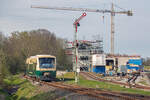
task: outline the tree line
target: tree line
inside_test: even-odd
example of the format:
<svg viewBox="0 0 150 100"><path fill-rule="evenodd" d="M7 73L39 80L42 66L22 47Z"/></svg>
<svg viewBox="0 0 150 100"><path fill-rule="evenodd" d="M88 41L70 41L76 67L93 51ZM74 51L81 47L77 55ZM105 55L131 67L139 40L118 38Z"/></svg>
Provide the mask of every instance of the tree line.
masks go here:
<svg viewBox="0 0 150 100"><path fill-rule="evenodd" d="M150 57L146 57L148 58L144 58L142 59L144 67L145 66L150 66Z"/></svg>
<svg viewBox="0 0 150 100"><path fill-rule="evenodd" d="M25 71L26 67L25 61L26 63L26 58L32 56L39 54L48 54L56 56L57 60L57 69L65 70L67 69L71 69L71 62L69 58L65 55L64 40L55 36L55 34L44 29L39 29L37 30L27 31L21 32L15 31L17 32L12 32L10 36L4 36L4 34L2 33L0 33L0 69L1 77L3 77L9 74L14 74L19 73Z"/></svg>

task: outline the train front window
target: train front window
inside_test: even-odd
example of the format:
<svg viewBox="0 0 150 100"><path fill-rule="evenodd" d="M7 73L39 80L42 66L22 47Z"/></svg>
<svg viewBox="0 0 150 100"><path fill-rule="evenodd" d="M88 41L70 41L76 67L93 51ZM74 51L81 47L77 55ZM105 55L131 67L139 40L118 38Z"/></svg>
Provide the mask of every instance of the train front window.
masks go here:
<svg viewBox="0 0 150 100"><path fill-rule="evenodd" d="M55 66L54 67L55 61L55 59L53 58L39 58L40 69L41 68L54 68Z"/></svg>

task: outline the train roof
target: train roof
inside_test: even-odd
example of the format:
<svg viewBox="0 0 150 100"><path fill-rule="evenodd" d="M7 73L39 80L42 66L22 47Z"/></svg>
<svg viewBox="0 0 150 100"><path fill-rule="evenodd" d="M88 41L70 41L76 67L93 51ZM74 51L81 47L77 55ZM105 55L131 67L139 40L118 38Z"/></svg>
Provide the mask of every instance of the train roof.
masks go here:
<svg viewBox="0 0 150 100"><path fill-rule="evenodd" d="M55 56L51 55L36 55L36 57L54 57L55 59Z"/></svg>
<svg viewBox="0 0 150 100"><path fill-rule="evenodd" d="M55 56L51 55L34 55L36 56L31 56L28 58L36 58L47 57L51 57L55 58Z"/></svg>
<svg viewBox="0 0 150 100"><path fill-rule="evenodd" d="M51 55L37 55L33 56L29 56L31 57L27 58L26 63L35 62L36 62L37 57L38 58L42 58L46 57L49 58L47 57L57 58L55 56ZM33 61L30 61L31 60Z"/></svg>

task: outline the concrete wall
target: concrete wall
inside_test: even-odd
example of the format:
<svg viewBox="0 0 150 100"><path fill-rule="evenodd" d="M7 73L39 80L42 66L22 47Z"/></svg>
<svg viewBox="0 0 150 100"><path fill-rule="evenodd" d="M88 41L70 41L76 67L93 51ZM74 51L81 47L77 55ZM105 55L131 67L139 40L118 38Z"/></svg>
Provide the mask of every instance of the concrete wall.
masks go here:
<svg viewBox="0 0 150 100"><path fill-rule="evenodd" d="M92 66L101 65L102 66L106 65L106 55L104 54L96 54L92 55Z"/></svg>
<svg viewBox="0 0 150 100"><path fill-rule="evenodd" d="M126 65L129 60L129 57L118 57L118 66L125 65Z"/></svg>

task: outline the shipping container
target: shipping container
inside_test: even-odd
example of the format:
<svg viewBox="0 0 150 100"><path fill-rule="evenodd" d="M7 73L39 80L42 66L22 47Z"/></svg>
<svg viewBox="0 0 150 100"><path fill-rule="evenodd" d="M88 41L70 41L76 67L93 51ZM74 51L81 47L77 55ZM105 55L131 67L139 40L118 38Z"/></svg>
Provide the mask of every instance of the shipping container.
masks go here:
<svg viewBox="0 0 150 100"><path fill-rule="evenodd" d="M101 74L105 74L105 66L93 66L93 72Z"/></svg>
<svg viewBox="0 0 150 100"><path fill-rule="evenodd" d="M134 71L136 71L140 70L140 66L138 67L128 65L126 66L128 70L127 72L130 73Z"/></svg>
<svg viewBox="0 0 150 100"><path fill-rule="evenodd" d="M140 67L128 66L127 65L127 69L132 69L130 70L135 69L136 71L140 69Z"/></svg>
<svg viewBox="0 0 150 100"><path fill-rule="evenodd" d="M101 66L107 65L106 64L106 55L104 54L96 54L92 55L92 66L98 66L96 65Z"/></svg>
<svg viewBox="0 0 150 100"><path fill-rule="evenodd" d="M129 59L128 63L131 64L138 65L142 65L142 59Z"/></svg>
<svg viewBox="0 0 150 100"><path fill-rule="evenodd" d="M133 67L139 67L139 65L131 64L127 64Z"/></svg>

